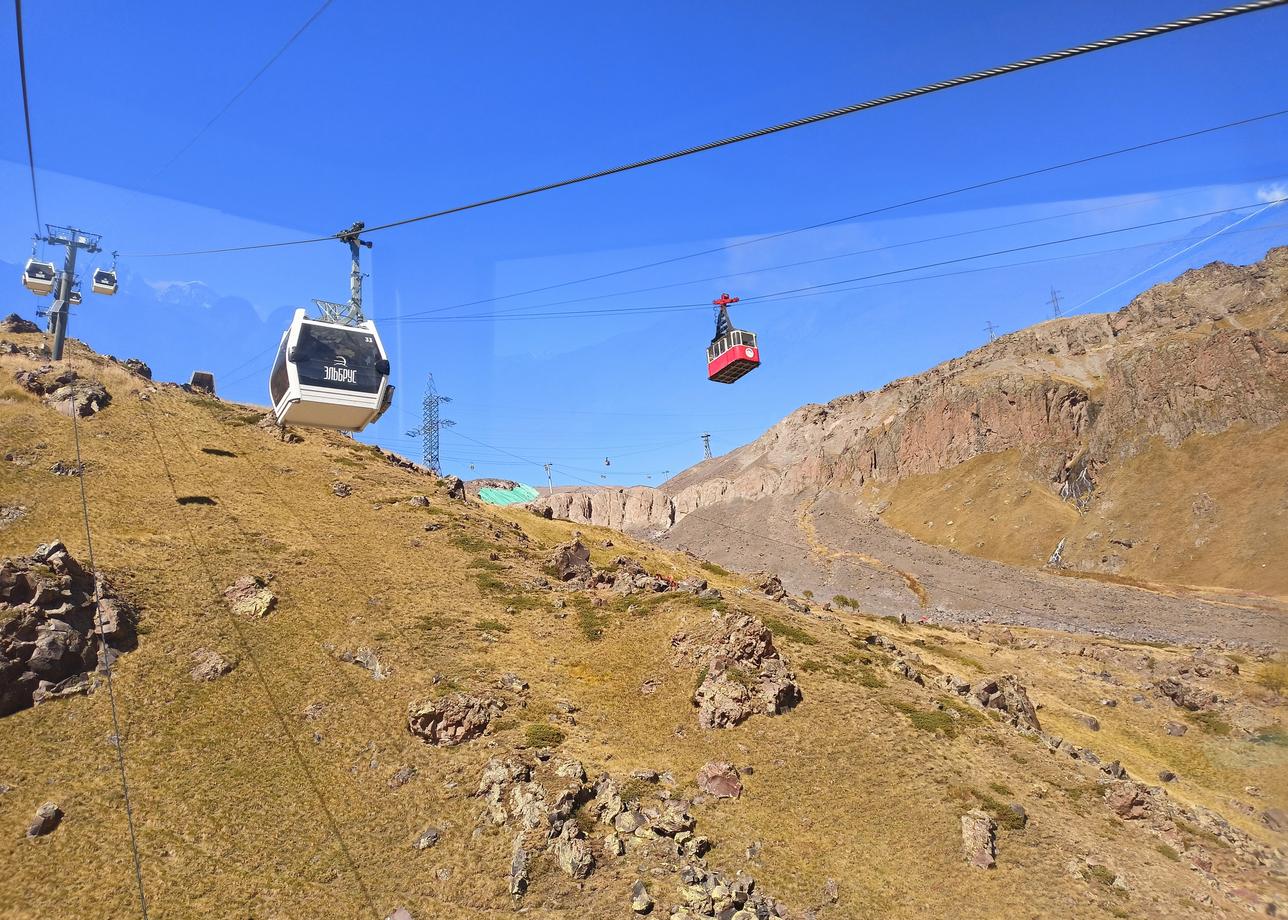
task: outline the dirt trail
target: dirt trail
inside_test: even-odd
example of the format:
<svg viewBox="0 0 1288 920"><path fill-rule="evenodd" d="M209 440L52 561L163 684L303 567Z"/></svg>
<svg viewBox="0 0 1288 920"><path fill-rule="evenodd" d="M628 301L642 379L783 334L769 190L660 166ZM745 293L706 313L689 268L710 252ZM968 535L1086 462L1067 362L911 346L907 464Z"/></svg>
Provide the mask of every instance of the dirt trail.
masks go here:
<svg viewBox="0 0 1288 920"><path fill-rule="evenodd" d="M803 502L797 511L797 525L811 550L827 561L842 559L853 559L880 571L897 575L917 598L920 606L924 608L928 606L929 600L927 593L915 575L890 565L877 558L862 552L850 550L835 550L818 539L817 530L811 517L811 512L817 497L809 502Z"/></svg>

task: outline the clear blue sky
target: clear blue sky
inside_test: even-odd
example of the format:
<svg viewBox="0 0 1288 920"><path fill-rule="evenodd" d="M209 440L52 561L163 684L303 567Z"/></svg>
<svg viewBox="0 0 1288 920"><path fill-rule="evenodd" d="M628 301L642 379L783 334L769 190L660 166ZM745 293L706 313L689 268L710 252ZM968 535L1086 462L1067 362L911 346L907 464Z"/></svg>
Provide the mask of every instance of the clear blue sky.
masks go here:
<svg viewBox="0 0 1288 920"><path fill-rule="evenodd" d="M442 437L448 471L542 481L541 470L512 456L554 462L561 482L652 483L699 460L704 429L719 453L751 439L797 406L880 385L981 344L988 320L1007 331L1043 319L1052 285L1070 308L1131 278L1082 309L1117 309L1144 287L1216 258L1245 262L1288 240L1288 207L1275 207L1135 279L1131 277L1246 214L1241 211L888 278L906 282L747 304L733 318L761 335L765 365L732 387L706 382L703 352L713 324L705 303L724 290L747 297L1265 200L1288 186L1288 117L588 284L433 313L429 322L404 317L770 234L1061 161L1288 107L1288 10L1279 8L600 181L375 235L368 302L395 360L396 409L362 436L413 456L424 376L432 370L459 426ZM374 224L588 171L1216 7L1217 1L872 3L440 4L338 0L181 158L166 164L316 9L320 0L210 4L64 2L26 4L27 55L43 218L104 233L106 247L136 254L329 234L360 218ZM86 297L71 330L100 351L144 357L163 379L185 380L195 367L215 371L223 396L264 404L269 355L293 306L347 296L347 251L339 242L196 258L122 258L119 297ZM36 300L16 283L33 227L12 22L0 28L0 268L13 282L0 307L32 316ZM487 317L494 310L565 311L678 304L676 311L524 319ZM1022 221L1036 222L920 244L918 240ZM918 281L906 279L967 268L988 270ZM836 254L839 258L783 269L774 266Z"/></svg>

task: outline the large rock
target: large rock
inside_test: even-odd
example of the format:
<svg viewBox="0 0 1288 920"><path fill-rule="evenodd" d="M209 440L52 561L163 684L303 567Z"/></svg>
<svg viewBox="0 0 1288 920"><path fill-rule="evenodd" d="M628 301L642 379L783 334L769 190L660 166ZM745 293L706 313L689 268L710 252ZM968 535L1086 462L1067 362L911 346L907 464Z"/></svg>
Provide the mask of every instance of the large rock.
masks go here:
<svg viewBox="0 0 1288 920"><path fill-rule="evenodd" d="M230 661L216 651L205 649L199 649L191 655L195 665L190 672L190 676L194 681L203 682L213 681L231 672L235 667L235 662Z"/></svg>
<svg viewBox="0 0 1288 920"><path fill-rule="evenodd" d="M254 619L264 618L275 609L277 598L268 587L265 579L255 575L247 575L239 578L223 592L235 614Z"/></svg>
<svg viewBox="0 0 1288 920"><path fill-rule="evenodd" d="M717 798L739 798L743 790L739 772L732 763L725 761L714 761L706 764L697 774L697 785L703 791Z"/></svg>
<svg viewBox="0 0 1288 920"><path fill-rule="evenodd" d="M996 865L996 846L995 842L996 824L988 814L979 809L974 809L961 816L960 820L963 852L968 863L976 868L989 869Z"/></svg>
<svg viewBox="0 0 1288 920"><path fill-rule="evenodd" d="M589 577L593 571L590 561L590 551L578 538L557 547L550 560L550 566L555 576L561 581L568 582L576 579Z"/></svg>
<svg viewBox="0 0 1288 920"><path fill-rule="evenodd" d="M746 614L713 612L711 632L703 637L691 638L685 634L674 635L671 640L679 660L697 664L705 670L692 700L698 708L698 722L704 728L723 728L739 724L754 714L776 715L789 709L801 700L801 693L794 674L774 645L771 631L757 618Z"/></svg>
<svg viewBox="0 0 1288 920"><path fill-rule="evenodd" d="M675 520L675 510L672 500L662 492L648 487L632 487L553 492L534 503L533 510L542 516L553 517L599 526L643 536L656 536L668 530Z"/></svg>
<svg viewBox="0 0 1288 920"><path fill-rule="evenodd" d="M436 746L453 746L480 736L486 729L491 719L502 709L504 704L495 700L478 698L462 693L457 693L433 701L412 705L409 709L408 724L411 732L425 741Z"/></svg>
<svg viewBox="0 0 1288 920"><path fill-rule="evenodd" d="M1014 675L1004 675L999 677L983 679L968 687L969 698L982 707L1002 714L1005 721L1015 727L1036 731L1041 731L1041 726L1036 711L1023 686Z"/></svg>
<svg viewBox="0 0 1288 920"><path fill-rule="evenodd" d="M37 810L27 829L26 835L31 838L43 836L50 834L59 826L64 815L64 811L54 802L44 802Z"/></svg>
<svg viewBox="0 0 1288 920"><path fill-rule="evenodd" d="M0 565L0 669L0 717L53 698L91 690L94 685L93 671L135 645L135 612L105 581L100 583L96 600L94 577L80 566L60 541L41 545L31 556L4 560Z"/></svg>
<svg viewBox="0 0 1288 920"><path fill-rule="evenodd" d="M1173 677L1168 677L1157 682L1154 687L1161 695L1170 700L1178 707L1191 711L1200 711L1214 706L1219 700L1217 694L1185 682Z"/></svg>

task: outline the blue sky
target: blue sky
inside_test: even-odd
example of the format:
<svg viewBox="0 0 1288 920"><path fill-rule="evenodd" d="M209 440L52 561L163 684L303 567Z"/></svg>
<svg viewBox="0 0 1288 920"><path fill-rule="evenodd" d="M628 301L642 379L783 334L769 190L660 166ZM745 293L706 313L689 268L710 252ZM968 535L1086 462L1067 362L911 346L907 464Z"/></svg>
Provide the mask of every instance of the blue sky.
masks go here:
<svg viewBox="0 0 1288 920"><path fill-rule="evenodd" d="M756 302L756 296L1265 201L1288 187L1288 116L823 228L533 295L505 295L735 243L982 181L1288 107L1282 63L1288 11L1280 8L559 191L377 234L369 260L368 303L394 359L398 396L389 416L360 436L413 456L424 378L432 370L458 427L442 436L447 470L541 482L540 461L554 462L558 482L655 483L700 459L703 430L719 453L749 440L797 406L880 385L982 344L986 321L1008 331L1045 318L1052 285L1071 308L1112 287L1082 309L1116 309L1145 287L1215 258L1248 262L1288 239L1288 208L1271 207L1203 245L1189 246L1252 212L1246 209ZM304 35L186 151L174 157L317 8L318 2L179 4L69 0L24 9L42 217L103 233L106 248L139 254L327 235L360 218L372 225L588 171L1212 8L1215 2L814 3L465 5L335 0ZM194 368L214 370L223 396L262 404L271 349L293 307L347 295L347 250L339 242L197 257L121 259L122 294L84 299L71 331L103 352L144 357L163 379L185 380ZM32 315L37 302L16 283L33 227L12 27L0 29L0 259L14 284L0 308ZM703 353L713 322L705 303L725 289L749 299L733 319L760 334L765 365L732 387L706 382ZM641 307L675 308L608 315L540 315Z"/></svg>

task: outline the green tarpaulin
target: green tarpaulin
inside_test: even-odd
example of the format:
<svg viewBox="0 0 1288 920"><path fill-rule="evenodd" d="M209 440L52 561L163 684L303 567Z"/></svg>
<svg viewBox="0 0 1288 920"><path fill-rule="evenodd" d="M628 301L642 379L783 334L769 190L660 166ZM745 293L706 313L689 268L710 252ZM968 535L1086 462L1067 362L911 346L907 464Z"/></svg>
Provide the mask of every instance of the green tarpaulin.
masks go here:
<svg viewBox="0 0 1288 920"><path fill-rule="evenodd" d="M486 487L479 490L479 498L486 503L503 506L530 502L538 498L538 491L529 485L519 484L513 488L505 489Z"/></svg>

